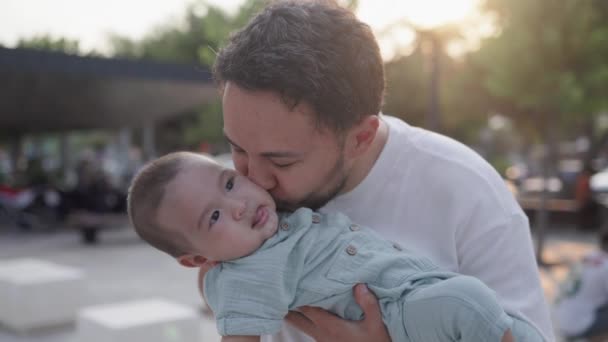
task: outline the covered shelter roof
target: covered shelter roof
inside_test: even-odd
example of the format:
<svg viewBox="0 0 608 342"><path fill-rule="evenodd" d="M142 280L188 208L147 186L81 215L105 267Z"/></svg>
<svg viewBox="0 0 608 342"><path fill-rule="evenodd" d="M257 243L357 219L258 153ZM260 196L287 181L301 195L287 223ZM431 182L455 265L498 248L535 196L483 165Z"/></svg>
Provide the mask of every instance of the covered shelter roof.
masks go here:
<svg viewBox="0 0 608 342"><path fill-rule="evenodd" d="M177 115L204 103L218 99L218 93L209 71L199 66L161 63L148 61L75 56L61 53L26 49L0 48L0 132L24 133L82 129L106 129L141 126L145 122L156 121Z"/></svg>

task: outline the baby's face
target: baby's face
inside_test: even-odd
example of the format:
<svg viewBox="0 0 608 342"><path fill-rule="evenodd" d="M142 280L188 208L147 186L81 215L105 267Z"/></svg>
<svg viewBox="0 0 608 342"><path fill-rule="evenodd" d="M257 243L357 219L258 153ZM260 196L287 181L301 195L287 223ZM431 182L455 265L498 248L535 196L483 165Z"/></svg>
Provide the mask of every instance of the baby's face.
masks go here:
<svg viewBox="0 0 608 342"><path fill-rule="evenodd" d="M162 226L181 231L193 249L191 253L215 261L231 260L251 254L276 232L278 223L275 204L271 196L267 192L233 170L225 168L202 156L184 164L174 180L167 185L164 198L160 206L157 219Z"/></svg>

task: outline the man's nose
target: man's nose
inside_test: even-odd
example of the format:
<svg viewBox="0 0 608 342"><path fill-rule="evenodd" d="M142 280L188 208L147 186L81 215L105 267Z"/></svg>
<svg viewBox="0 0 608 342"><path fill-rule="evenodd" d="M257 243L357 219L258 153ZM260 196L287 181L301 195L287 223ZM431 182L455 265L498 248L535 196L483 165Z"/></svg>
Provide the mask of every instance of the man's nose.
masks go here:
<svg viewBox="0 0 608 342"><path fill-rule="evenodd" d="M247 166L247 177L256 184L264 189L268 191L273 189L276 185L276 180L273 174L266 169L266 168L259 164L251 161L251 158Z"/></svg>

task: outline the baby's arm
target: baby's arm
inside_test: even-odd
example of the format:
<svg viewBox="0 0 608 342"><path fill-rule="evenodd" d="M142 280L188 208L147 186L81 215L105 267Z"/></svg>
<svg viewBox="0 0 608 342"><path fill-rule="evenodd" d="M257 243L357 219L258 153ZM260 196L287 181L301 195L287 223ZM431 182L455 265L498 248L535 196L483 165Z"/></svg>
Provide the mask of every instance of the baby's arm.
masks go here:
<svg viewBox="0 0 608 342"><path fill-rule="evenodd" d="M221 341L224 342L258 342L260 341L260 337L258 336L223 336Z"/></svg>

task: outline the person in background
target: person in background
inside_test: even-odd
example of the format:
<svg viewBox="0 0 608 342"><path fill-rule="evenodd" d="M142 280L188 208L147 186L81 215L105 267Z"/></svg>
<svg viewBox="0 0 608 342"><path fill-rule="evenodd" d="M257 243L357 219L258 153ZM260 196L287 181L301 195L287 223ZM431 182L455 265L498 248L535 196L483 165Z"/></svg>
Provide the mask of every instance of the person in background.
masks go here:
<svg viewBox="0 0 608 342"><path fill-rule="evenodd" d="M559 297L556 301L555 313L558 324L558 329L569 339L586 338L592 341L608 341L608 232L603 232L599 238L599 248L583 257L581 261L572 267L566 280L561 286Z"/></svg>
<svg viewBox="0 0 608 342"><path fill-rule="evenodd" d="M586 163L583 169L576 177L575 188L575 199L579 208L578 212L579 218L579 227L582 229L597 229L600 224L600 205L595 199L590 185L590 181L595 172L592 166L588 163Z"/></svg>

